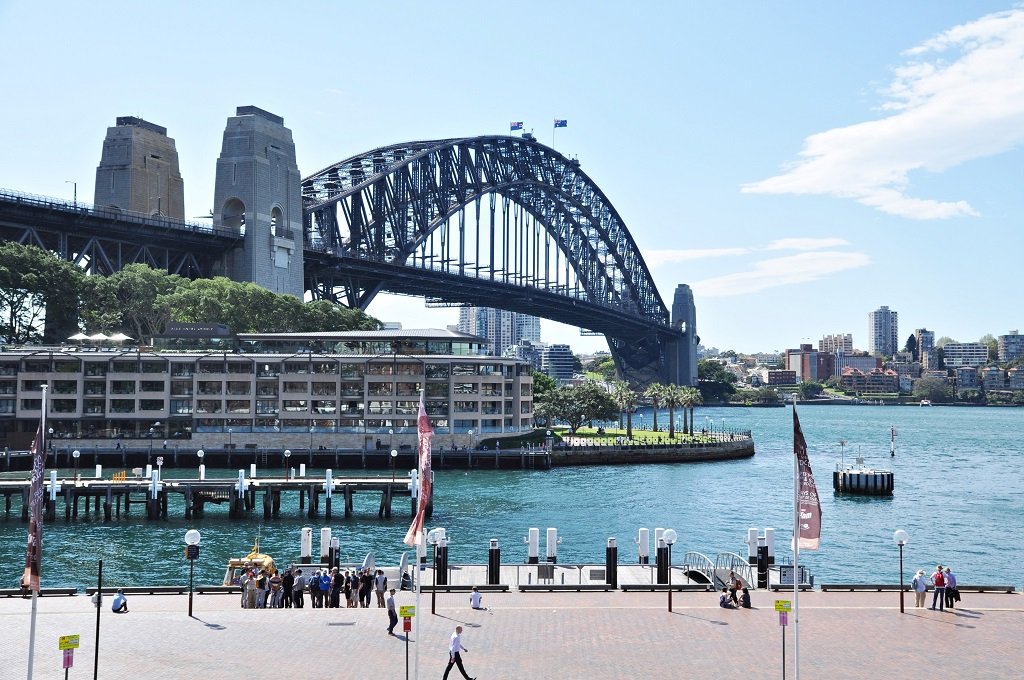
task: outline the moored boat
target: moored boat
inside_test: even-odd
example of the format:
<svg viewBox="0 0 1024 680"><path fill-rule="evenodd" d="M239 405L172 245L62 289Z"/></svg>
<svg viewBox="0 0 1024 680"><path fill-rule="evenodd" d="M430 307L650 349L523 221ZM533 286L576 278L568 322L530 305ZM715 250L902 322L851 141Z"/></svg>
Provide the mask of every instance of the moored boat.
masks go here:
<svg viewBox="0 0 1024 680"><path fill-rule="evenodd" d="M258 537L249 553L243 557L229 559L224 578L223 585L227 586L234 585L240 585L243 572L249 568L262 569L271 575L276 570L274 559L268 555L260 552L259 539Z"/></svg>

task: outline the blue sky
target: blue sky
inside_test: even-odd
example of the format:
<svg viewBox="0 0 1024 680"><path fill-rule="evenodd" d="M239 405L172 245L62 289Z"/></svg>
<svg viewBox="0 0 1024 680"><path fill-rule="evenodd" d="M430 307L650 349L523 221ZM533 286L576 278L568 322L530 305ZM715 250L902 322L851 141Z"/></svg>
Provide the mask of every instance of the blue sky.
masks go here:
<svg viewBox="0 0 1024 680"><path fill-rule="evenodd" d="M80 199L90 201L103 138L117 116L136 115L166 127L179 152L188 215L204 215L212 208L214 172L225 122L238 105L255 105L281 115L294 133L302 175L373 147L408 140L505 133L514 119L550 144L553 118L569 120L554 141L557 150L574 157L613 202L640 248L666 301L678 282L694 286L703 343L748 352L782 349L832 333L853 333L855 346L866 347L868 312L884 304L899 312L901 338L922 326L964 342L1024 326L1017 263L1024 248L1024 6L1010 2L720 2L638 3L578 2L203 3L44 3L0 0L0 63L5 64L7 105L0 108L0 188L69 198L75 181ZM381 298L368 311L411 328L455 323L456 310L426 310L417 298ZM604 340L544 321L544 340L570 343L577 351L605 349Z"/></svg>

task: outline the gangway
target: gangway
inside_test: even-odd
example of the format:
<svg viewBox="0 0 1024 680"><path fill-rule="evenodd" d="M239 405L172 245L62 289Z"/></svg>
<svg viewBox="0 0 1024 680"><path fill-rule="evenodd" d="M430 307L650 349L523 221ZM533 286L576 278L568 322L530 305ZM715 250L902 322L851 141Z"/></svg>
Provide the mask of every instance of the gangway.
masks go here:
<svg viewBox="0 0 1024 680"><path fill-rule="evenodd" d="M730 573L734 572L742 580L744 585L749 588L756 588L756 579L751 566L744 557L732 552L722 552L717 555L714 567L714 584L716 589L727 586Z"/></svg>
<svg viewBox="0 0 1024 680"><path fill-rule="evenodd" d="M702 553L695 551L690 551L685 553L683 560L683 570L688 579L697 583L705 584L709 584L713 583L715 570L715 563L708 557Z"/></svg>

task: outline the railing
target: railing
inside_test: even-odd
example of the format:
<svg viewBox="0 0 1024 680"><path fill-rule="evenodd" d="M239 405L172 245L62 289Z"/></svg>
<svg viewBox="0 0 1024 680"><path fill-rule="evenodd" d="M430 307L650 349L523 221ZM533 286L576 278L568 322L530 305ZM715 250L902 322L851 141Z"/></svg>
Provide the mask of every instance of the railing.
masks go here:
<svg viewBox="0 0 1024 680"><path fill-rule="evenodd" d="M751 566L747 560L735 553L729 552L718 553L716 558L715 567L716 574L720 574L726 571L734 571L746 586L753 586L757 582Z"/></svg>
<svg viewBox="0 0 1024 680"><path fill-rule="evenodd" d="M715 563L708 557L702 553L695 551L690 551L685 553L683 560L683 567L685 571L699 573L703 575L709 583L715 584Z"/></svg>

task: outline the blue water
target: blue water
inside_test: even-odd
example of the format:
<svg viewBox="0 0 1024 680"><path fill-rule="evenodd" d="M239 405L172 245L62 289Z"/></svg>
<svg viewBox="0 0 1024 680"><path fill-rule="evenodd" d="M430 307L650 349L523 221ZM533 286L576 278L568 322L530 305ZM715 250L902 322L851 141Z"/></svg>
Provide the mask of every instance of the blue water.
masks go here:
<svg viewBox="0 0 1024 680"><path fill-rule="evenodd" d="M905 529L911 537L905 551L907 571L949 563L965 584L1017 584L1024 555L1024 479L1019 468L1024 458L1024 409L848 406L802 406L799 411L822 504L821 550L800 554L819 582L895 582L898 578L898 551L892 541L893 530ZM562 537L559 562L603 563L606 538L617 536L621 563L636 562L634 540L638 527L673 527L678 533L677 562L685 550L698 550L712 557L725 550L745 556L747 527L775 527L779 559L787 553L792 520L792 417L790 408L699 408L697 427L712 419L717 430L724 418L729 428L752 430L758 453L751 459L719 463L573 468L538 471L502 470L436 471L434 527L446 527L451 538L450 560L457 563L486 563L487 539L498 538L506 564L526 561L525 535L530 526L544 529L557 526ZM393 520L377 520L378 495L357 496L354 518L309 519L299 514L296 495L283 497L281 519L263 521L261 510L246 520L228 520L226 506L208 505L205 519L185 524L181 502L172 497L168 521L145 521L141 504L131 514L106 524L95 512L65 523L60 505L56 522L45 525L43 587L94 585L98 559L104 559L104 582L124 585L186 582L189 568L183 557L185 530L194 526L202 532L202 554L196 565L197 583L220 583L227 558L244 553L259 530L264 550L285 563L298 557L300 527L314 527L314 553L319 550L319 528L329 525L341 540L343 560L360 561L367 550L376 550L378 562L395 564L404 548L401 542L409 523L408 499L396 500ZM860 453L869 465L894 469L896 490L891 498L835 496L831 489L831 472L840 461L840 439L847 440L844 457L849 464ZM0 558L6 587L14 587L23 568L26 527L17 511L0 519ZM898 429L896 458L889 456L890 425ZM187 471L165 470L165 477L186 476Z"/></svg>

